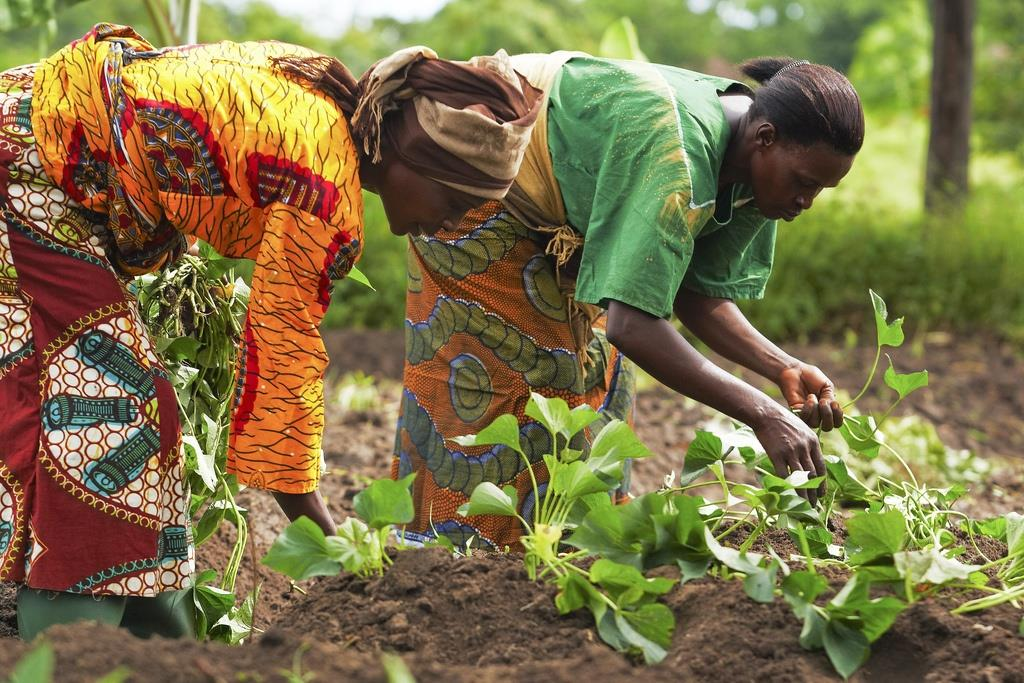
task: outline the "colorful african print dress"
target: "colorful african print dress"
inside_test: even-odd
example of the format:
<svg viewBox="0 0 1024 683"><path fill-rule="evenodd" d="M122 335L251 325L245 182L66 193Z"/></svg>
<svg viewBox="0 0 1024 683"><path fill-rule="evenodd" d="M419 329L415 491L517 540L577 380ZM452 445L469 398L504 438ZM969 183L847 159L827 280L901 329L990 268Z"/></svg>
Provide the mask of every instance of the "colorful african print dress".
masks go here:
<svg viewBox="0 0 1024 683"><path fill-rule="evenodd" d="M98 232L99 216L83 208L45 175L35 143L31 119L33 66L0 73L0 367L0 402L5 416L0 422L0 580L24 581L33 588L118 595L147 595L182 588L192 569L187 492L181 475L177 405L174 392L146 335L132 296L109 264Z"/></svg>
<svg viewBox="0 0 1024 683"><path fill-rule="evenodd" d="M149 595L184 586L192 567L187 492L182 485L176 400L125 285L129 276L158 268L183 252L188 234L204 239L223 255L255 260L251 300L239 356L240 378L230 437L229 466L244 484L288 492L313 491L319 482L323 420L322 376L328 360L318 330L334 280L344 277L360 252L362 211L356 154L344 118L332 102L280 74L270 61L277 55L311 55L302 48L277 43L223 44L156 50L128 28L103 24L34 68L4 73L0 129L0 238L0 406L9 417L0 424L0 580L22 581L35 588L103 594Z"/></svg>
<svg viewBox="0 0 1024 683"><path fill-rule="evenodd" d="M669 67L575 56L563 65L549 93L546 128L548 149L571 229L583 239L571 272L559 272L546 252L552 234L522 224L502 205L494 202L467 216L457 232L412 239L408 281L404 388L392 474L419 473L413 486L417 514L406 535L418 541L444 534L458 544L476 536L478 544L516 547L521 530L513 518L484 515L465 518L455 512L482 480L517 488L521 516L530 520L535 503L530 479L518 454L504 446L460 448L450 438L479 431L503 412L519 418L521 445L536 469L542 496L548 475L540 457L551 450L546 431L523 414L530 392L563 397L571 407L587 403L603 416L586 434L587 440L610 418L631 420L635 392L631 366L596 328L583 363L572 335L569 307L558 285L558 277L575 277L575 301L605 307L613 299L667 319L680 286L714 297L756 298L762 295L771 267L776 226L751 207L748 188L732 187L719 197L718 174L730 132L717 96L720 91L743 88L742 84Z"/></svg>
<svg viewBox="0 0 1024 683"><path fill-rule="evenodd" d="M419 474L412 485L417 516L405 531L408 540L423 541L442 533L458 545L474 537L476 547L517 547L520 529L507 518L487 515L464 519L455 512L483 480L517 487L523 517L531 515L536 501L529 474L520 455L505 446L461 449L447 441L451 437L478 432L503 413L520 417L522 449L538 469L538 488L542 496L548 481L541 457L552 450L548 431L523 415L531 391L562 398L572 407L586 403L601 412L603 417L586 431L589 439L610 418L629 419L633 411L633 367L598 332L589 347L587 363L576 354L566 306L556 282L555 268L543 251L548 237L530 230L494 201L465 216L458 233L441 231L432 237L411 239L406 329L406 362L393 473L398 478L414 471Z"/></svg>

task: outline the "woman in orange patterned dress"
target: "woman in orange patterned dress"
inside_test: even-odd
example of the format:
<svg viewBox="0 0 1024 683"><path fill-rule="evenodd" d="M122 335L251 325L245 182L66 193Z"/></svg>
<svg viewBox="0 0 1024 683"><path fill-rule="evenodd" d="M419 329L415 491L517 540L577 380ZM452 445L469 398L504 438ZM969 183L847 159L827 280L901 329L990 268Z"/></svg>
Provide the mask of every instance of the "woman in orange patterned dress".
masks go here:
<svg viewBox="0 0 1024 683"><path fill-rule="evenodd" d="M192 631L186 588L193 565L186 488L182 479L177 401L126 287L129 278L171 262L199 237L225 256L255 260L252 293L239 356L239 382L229 441L229 468L244 485L271 490L289 518L307 514L329 534L336 529L317 491L324 409L321 381L328 361L317 329L330 300L331 284L347 274L363 248L361 187L380 193L394 232L420 234L425 226L455 226L469 207L503 196L516 174L536 111L537 92L514 72L503 55L462 64L440 60L427 48L406 49L378 63L358 84L338 60L282 43L224 43L157 50L129 28L103 23L44 62L0 74L0 406L6 415L0 426L0 580L19 581L19 629L25 638L54 623L85 617L123 624L142 634L183 635Z"/></svg>

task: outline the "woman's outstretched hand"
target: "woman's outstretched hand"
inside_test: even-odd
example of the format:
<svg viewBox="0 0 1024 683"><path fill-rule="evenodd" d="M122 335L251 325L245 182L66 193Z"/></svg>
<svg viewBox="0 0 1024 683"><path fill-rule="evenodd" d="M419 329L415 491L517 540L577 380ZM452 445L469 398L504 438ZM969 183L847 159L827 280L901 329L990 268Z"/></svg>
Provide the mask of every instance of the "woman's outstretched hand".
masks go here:
<svg viewBox="0 0 1024 683"><path fill-rule="evenodd" d="M812 429L794 414L778 405L778 409L757 424L751 425L757 438L771 461L778 476L785 477L793 472L802 471L806 472L809 478L825 477L826 469L818 437ZM819 497L825 494L824 480L817 489L797 489L801 494L806 496L811 504L815 505Z"/></svg>
<svg viewBox="0 0 1024 683"><path fill-rule="evenodd" d="M829 431L843 424L843 411L835 396L835 389L833 383L818 367L801 362L783 369L777 380L785 400L791 409L799 411L800 418L810 427Z"/></svg>

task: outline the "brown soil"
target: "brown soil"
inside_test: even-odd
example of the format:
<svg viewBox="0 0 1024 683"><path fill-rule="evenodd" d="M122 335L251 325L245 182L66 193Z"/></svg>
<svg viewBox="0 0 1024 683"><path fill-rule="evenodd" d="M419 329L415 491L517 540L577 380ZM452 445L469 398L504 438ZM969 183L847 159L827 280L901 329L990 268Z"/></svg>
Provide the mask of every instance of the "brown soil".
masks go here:
<svg viewBox="0 0 1024 683"><path fill-rule="evenodd" d="M17 622L15 606L15 586L12 584L0 583L0 640L7 638L13 638L17 636Z"/></svg>
<svg viewBox="0 0 1024 683"><path fill-rule="evenodd" d="M479 554L457 561L436 550L403 550L385 577L367 582L343 576L307 582L297 590L285 579L250 561L264 554L286 521L267 494L247 490L238 501L249 510L253 547L238 578L241 591L263 583L255 622L265 633L251 644L236 648L161 640L139 641L118 630L85 625L55 628L48 635L58 654L58 681L92 681L121 664L133 671L133 681L238 681L285 680L284 671L317 674L317 680L383 681L380 652L398 651L419 681L579 680L589 675L607 680L669 680L804 681L837 680L824 653L803 651L798 642L800 625L784 601L762 606L746 597L739 582L697 581L674 591L666 598L679 623L669 655L659 667L644 667L606 648L596 636L586 615L557 616L550 588L528 580L515 557ZM933 419L947 443L999 460L1003 469L971 494L970 504L976 515L1024 509L1024 392L1024 364L1011 350L988 340L973 340L966 346L926 343L922 362L907 351L893 357L901 372L928 367L932 386L909 399L907 409ZM1024 638L1014 635L1022 612L1009 608L964 617L951 615L944 600L932 599L911 607L873 648L873 657L854 678L863 681L1020 681L1024 670ZM330 471L320 487L337 519L351 513L352 497L371 479L388 474L403 347L401 333L346 332L326 335L334 373L359 370L379 377L382 409L344 413L329 407L325 446ZM642 392L637 405L637 431L657 456L637 464L633 476L634 492L656 489L669 470L678 471L695 426L708 415L705 409L658 389ZM825 369L840 387L855 390L871 360L871 353L812 346L794 351ZM0 584L0 671L7 672L28 647L15 638L14 589ZM198 549L200 565L223 567L234 536L227 529ZM772 532L770 541L783 557L794 551L784 534ZM982 545L986 555L999 549ZM826 574L835 583L844 577Z"/></svg>
<svg viewBox="0 0 1024 683"><path fill-rule="evenodd" d="M673 591L666 600L679 623L667 658L658 666L646 667L611 651L597 640L586 614L558 616L552 602L552 588L528 580L517 558L484 553L458 561L439 549L400 551L385 577L364 582L349 576L325 578L276 614L277 626L254 642L238 648L160 639L141 642L116 629L84 625L54 628L46 636L58 654L58 681L91 681L119 666L130 669L133 681L243 681L282 680L285 671L316 675L317 680L382 681L381 652L398 652L419 681L466 681L544 680L574 682L589 674L607 680L666 681L727 679L737 681L838 681L824 653L803 651L798 642L800 625L782 599L768 605L751 602L738 581L700 580ZM1011 630L1020 612L1008 608L970 617L953 616L944 607L929 601L912 606L874 646L872 659L854 676L854 681L1021 681L1024 641ZM0 670L8 671L30 646L10 639L0 641Z"/></svg>
<svg viewBox="0 0 1024 683"><path fill-rule="evenodd" d="M914 412L934 422L945 442L954 448L968 448L979 453L1024 458L1024 393L1020 388L1024 373L1024 361L1020 349L981 334L969 339L956 338L946 333L932 333L919 340L909 341L900 349L887 349L899 373L929 369L929 387L912 395L898 412ZM332 372L343 373L358 370L387 379L401 380L404 343L401 331L360 331L334 330L325 333L325 343L331 359ZM787 345L785 349L798 358L821 367L841 390L856 393L864 381L874 356L874 348L863 345L847 350L831 344ZM668 398L673 405L665 408L642 401L638 407L639 424L659 422L658 426L651 425L648 437L660 436L663 442L679 445L681 435L674 429L680 419L685 425L694 408L685 406L678 396L658 391L656 395ZM884 407L879 397L888 393L876 376L877 391L870 392L861 402L865 410ZM655 418L678 417L675 425ZM884 355L881 360L880 372L888 366ZM649 442L653 449L659 442L653 437ZM739 372L749 380L753 377L743 370ZM760 386L765 382L757 377L753 382ZM734 369L730 363L722 363L723 367Z"/></svg>

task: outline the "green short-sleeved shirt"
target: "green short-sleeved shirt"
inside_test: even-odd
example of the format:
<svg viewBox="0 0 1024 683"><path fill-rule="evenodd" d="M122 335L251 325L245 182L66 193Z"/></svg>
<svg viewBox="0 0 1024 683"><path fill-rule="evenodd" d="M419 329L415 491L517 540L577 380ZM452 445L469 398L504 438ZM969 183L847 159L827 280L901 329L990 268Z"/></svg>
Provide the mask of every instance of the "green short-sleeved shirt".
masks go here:
<svg viewBox="0 0 1024 683"><path fill-rule="evenodd" d="M575 297L583 302L604 306L615 299L667 319L680 285L706 295L727 298L761 298L770 273L775 239L775 222L764 217L749 202L749 188L737 187L716 206L719 172L729 138L729 127L718 99L718 92L744 87L738 82L662 65L586 57L569 60L563 67L551 91L548 115L548 144L570 224L585 237Z"/></svg>

